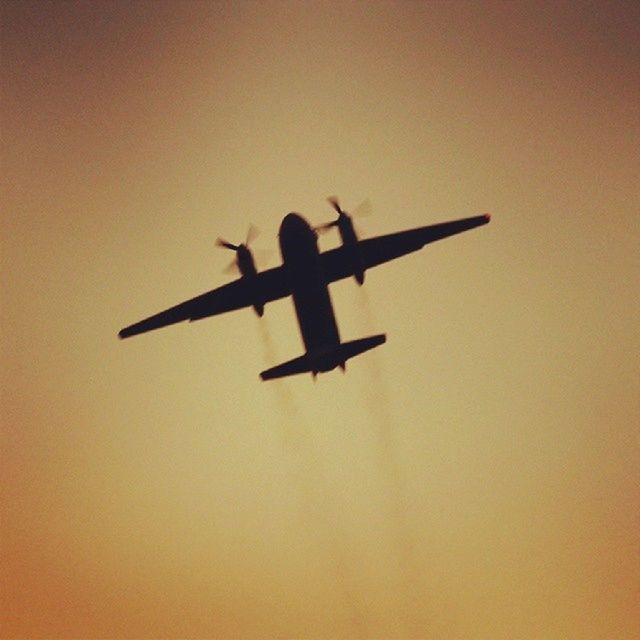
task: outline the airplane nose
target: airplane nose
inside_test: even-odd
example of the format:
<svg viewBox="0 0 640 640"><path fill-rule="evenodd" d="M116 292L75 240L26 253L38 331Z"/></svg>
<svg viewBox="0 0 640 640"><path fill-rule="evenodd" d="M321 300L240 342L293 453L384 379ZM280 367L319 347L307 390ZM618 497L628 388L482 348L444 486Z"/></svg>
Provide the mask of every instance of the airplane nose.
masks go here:
<svg viewBox="0 0 640 640"><path fill-rule="evenodd" d="M304 219L298 214L294 212L289 212L283 219L281 225L281 231L291 228L300 228L301 225L305 225Z"/></svg>
<svg viewBox="0 0 640 640"><path fill-rule="evenodd" d="M297 235L310 233L314 233L307 222L299 213L291 212L285 216L281 224L279 234L280 236L293 234Z"/></svg>
<svg viewBox="0 0 640 640"><path fill-rule="evenodd" d="M279 240L281 251L284 261L291 260L295 262L295 256L306 254L310 255L317 251L317 238L315 233L305 219L299 214L293 212L286 215L281 224L279 232Z"/></svg>

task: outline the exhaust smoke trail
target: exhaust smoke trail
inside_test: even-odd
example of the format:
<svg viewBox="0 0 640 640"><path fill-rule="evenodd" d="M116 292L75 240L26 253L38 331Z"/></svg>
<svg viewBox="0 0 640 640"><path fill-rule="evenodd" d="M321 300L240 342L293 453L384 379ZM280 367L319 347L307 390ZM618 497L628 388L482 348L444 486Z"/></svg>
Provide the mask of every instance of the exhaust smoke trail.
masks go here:
<svg viewBox="0 0 640 640"><path fill-rule="evenodd" d="M336 511L336 504L329 492L329 485L321 460L308 436L309 432L289 387L285 381L277 379L265 383L273 389L277 407L282 418L276 421L292 486L297 489L300 520L309 538L317 548L318 554L327 557L327 566L332 567L334 584L339 595L338 599L346 611L344 624L350 638L369 638L366 615L353 586L347 554L347 535ZM277 359L267 320L263 317L259 323L266 367L271 366Z"/></svg>
<svg viewBox="0 0 640 640"><path fill-rule="evenodd" d="M379 359L379 354L372 352L366 357L368 381L364 390L370 416L370 423L374 428L374 443L377 465L382 477L386 499L386 506L394 550L397 555L399 591L402 600L400 607L407 625L407 634L413 637L424 637L426 630L420 614L425 605L423 576L417 561L416 548L411 530L408 511L405 484L402 475L402 468L398 458L390 409L389 395ZM368 294L364 287L358 287L359 294L357 306L366 334L375 333L374 319Z"/></svg>
<svg viewBox="0 0 640 640"><path fill-rule="evenodd" d="M288 387L283 380L276 379L265 383L274 389L277 401L278 407L286 418L286 422L285 426L289 427L296 422L299 417L298 411L292 396ZM266 367L272 367L277 360L277 356L274 345L268 325L268 321L266 317L258 318L258 322L263 350L263 358Z"/></svg>

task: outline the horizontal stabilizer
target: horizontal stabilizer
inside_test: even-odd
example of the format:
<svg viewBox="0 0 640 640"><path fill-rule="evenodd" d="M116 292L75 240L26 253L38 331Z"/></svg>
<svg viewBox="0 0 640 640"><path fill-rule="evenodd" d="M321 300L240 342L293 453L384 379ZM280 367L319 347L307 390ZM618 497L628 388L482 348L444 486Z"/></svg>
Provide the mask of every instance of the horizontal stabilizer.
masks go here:
<svg viewBox="0 0 640 640"><path fill-rule="evenodd" d="M262 380L268 380L308 372L315 374L321 371L329 371L339 366L344 367L345 361L385 342L386 334L377 335L342 343L329 351L312 358L308 353L261 372L260 376Z"/></svg>
<svg viewBox="0 0 640 640"><path fill-rule="evenodd" d="M386 334L379 334L377 335L342 343L339 347L340 359L343 362L353 357L382 344L386 341Z"/></svg>
<svg viewBox="0 0 640 640"><path fill-rule="evenodd" d="M306 354L303 355L259 373L262 380L268 380L312 371L310 360Z"/></svg>

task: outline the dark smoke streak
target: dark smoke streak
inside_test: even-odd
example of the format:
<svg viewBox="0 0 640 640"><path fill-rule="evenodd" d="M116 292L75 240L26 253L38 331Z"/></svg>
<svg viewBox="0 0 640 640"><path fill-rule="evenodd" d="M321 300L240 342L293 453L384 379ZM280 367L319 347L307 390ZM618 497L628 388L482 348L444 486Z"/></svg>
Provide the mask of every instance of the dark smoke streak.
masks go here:
<svg viewBox="0 0 640 640"><path fill-rule="evenodd" d="M373 352L366 356L368 379L365 392L370 418L370 422L374 429L375 453L377 464L382 476L386 495L386 506L394 548L398 564L398 580L402 599L401 608L407 627L407 635L411 637L424 637L425 629L420 623L419 613L425 608L423 575L419 567L413 535L411 531L404 479L398 458L390 409L389 395L377 353ZM359 288L358 307L366 334L375 333L374 321L370 302L365 288Z"/></svg>
<svg viewBox="0 0 640 640"><path fill-rule="evenodd" d="M349 564L346 551L347 545L347 536L340 520L335 513L335 501L329 493L328 484L322 462L308 436L308 431L286 380L274 380L265 383L272 389L281 418L277 424L292 485L298 489L298 507L303 525L318 547L318 552L327 556L328 566L333 566L335 585L346 610L345 626L349 629L349 638L369 638L366 617L349 574ZM266 319L262 318L259 324L266 366L272 366L278 360Z"/></svg>

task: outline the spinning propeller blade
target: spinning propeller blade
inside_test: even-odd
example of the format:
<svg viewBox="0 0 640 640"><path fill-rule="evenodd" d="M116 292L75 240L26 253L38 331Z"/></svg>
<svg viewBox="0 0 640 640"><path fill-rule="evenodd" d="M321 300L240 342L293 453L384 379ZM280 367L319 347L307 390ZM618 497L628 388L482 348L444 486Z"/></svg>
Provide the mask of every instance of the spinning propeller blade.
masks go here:
<svg viewBox="0 0 640 640"><path fill-rule="evenodd" d="M238 251L239 247L239 245L235 245L225 240L220 237L218 237L216 241L216 246L226 248L234 251Z"/></svg>
<svg viewBox="0 0 640 640"><path fill-rule="evenodd" d="M372 205L370 199L366 199L360 203L351 213L352 217L366 217L371 215L372 211Z"/></svg>
<svg viewBox="0 0 640 640"><path fill-rule="evenodd" d="M244 244L249 245L260 233L260 231L255 225L251 224L250 225L248 229L246 239Z"/></svg>
<svg viewBox="0 0 640 640"><path fill-rule="evenodd" d="M239 271L239 267L237 262L235 259L227 265L223 270L223 273L227 274L231 274L238 273Z"/></svg>
<svg viewBox="0 0 640 640"><path fill-rule="evenodd" d="M327 198L328 203L329 202L339 215L342 215L347 212L345 212L341 209L337 196L331 196Z"/></svg>

